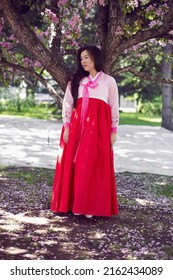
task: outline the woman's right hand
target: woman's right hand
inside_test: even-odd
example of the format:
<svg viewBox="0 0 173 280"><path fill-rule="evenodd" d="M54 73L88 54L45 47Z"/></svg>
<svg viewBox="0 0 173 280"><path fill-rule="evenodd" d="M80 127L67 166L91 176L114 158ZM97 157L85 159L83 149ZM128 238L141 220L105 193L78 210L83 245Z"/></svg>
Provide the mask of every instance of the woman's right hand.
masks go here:
<svg viewBox="0 0 173 280"><path fill-rule="evenodd" d="M67 145L68 141L69 131L69 127L66 127L64 131L63 138L64 141Z"/></svg>

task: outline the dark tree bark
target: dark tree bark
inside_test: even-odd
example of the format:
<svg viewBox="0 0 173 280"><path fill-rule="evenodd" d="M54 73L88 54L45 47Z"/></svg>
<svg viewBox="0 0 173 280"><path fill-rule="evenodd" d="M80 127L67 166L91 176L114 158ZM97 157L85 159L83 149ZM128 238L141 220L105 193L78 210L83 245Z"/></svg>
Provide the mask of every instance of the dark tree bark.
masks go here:
<svg viewBox="0 0 173 280"><path fill-rule="evenodd" d="M18 12L12 4L10 0L1 0L0 5L2 11L4 15L8 21L10 25L12 30L21 43L25 46L25 48L31 52L40 62L55 80L63 90L65 90L67 83L69 76L70 78L71 72L70 70L64 62L61 56L57 53L57 56L53 55L41 42L37 37L36 35L29 26L25 20Z"/></svg>
<svg viewBox="0 0 173 280"><path fill-rule="evenodd" d="M173 124L172 119L173 115L172 102L173 95L172 94L172 84L164 84L162 88L162 122L161 126L165 128L173 131ZM162 71L163 73L163 77L166 78L172 79L172 63L165 58L163 61ZM165 48L164 46L164 51L165 55L171 55L172 53L172 45L168 44Z"/></svg>

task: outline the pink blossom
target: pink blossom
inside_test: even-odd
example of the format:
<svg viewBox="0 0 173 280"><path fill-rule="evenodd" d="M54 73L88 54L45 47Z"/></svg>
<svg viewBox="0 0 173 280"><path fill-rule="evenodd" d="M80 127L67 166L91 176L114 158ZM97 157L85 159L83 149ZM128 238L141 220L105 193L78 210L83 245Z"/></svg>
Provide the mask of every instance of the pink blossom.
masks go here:
<svg viewBox="0 0 173 280"><path fill-rule="evenodd" d="M89 11L97 2L97 0L87 0L86 2L86 6Z"/></svg>
<svg viewBox="0 0 173 280"><path fill-rule="evenodd" d="M41 31L38 35L39 39L42 40L45 38L49 37L50 36L50 32L49 28L45 31Z"/></svg>
<svg viewBox="0 0 173 280"><path fill-rule="evenodd" d="M127 54L128 52L128 50L126 48L124 51L124 54Z"/></svg>
<svg viewBox="0 0 173 280"><path fill-rule="evenodd" d="M48 37L50 34L49 30L47 30L44 32L44 36Z"/></svg>
<svg viewBox="0 0 173 280"><path fill-rule="evenodd" d="M83 3L79 3L78 8L79 6L80 11L81 10L84 8Z"/></svg>
<svg viewBox="0 0 173 280"><path fill-rule="evenodd" d="M67 4L68 0L58 0L57 3L58 7L62 8Z"/></svg>
<svg viewBox="0 0 173 280"><path fill-rule="evenodd" d="M34 28L34 32L37 33L38 31L38 27L36 25Z"/></svg>
<svg viewBox="0 0 173 280"><path fill-rule="evenodd" d="M8 50L10 50L12 48L12 44L9 42L0 42L0 45L4 48Z"/></svg>
<svg viewBox="0 0 173 280"><path fill-rule="evenodd" d="M172 45L173 45L173 40L168 40L168 43Z"/></svg>
<svg viewBox="0 0 173 280"><path fill-rule="evenodd" d="M65 30L65 31L64 35L68 37L71 35L70 31L69 30Z"/></svg>
<svg viewBox="0 0 173 280"><path fill-rule="evenodd" d="M41 67L42 66L40 62L38 60L34 63L34 67Z"/></svg>
<svg viewBox="0 0 173 280"><path fill-rule="evenodd" d="M106 1L104 0L99 0L100 7L101 6L105 6L106 5Z"/></svg>
<svg viewBox="0 0 173 280"><path fill-rule="evenodd" d="M167 14L168 8L167 4L165 4L163 5L158 9L156 9L156 15L159 17L163 17L165 14L166 12Z"/></svg>
<svg viewBox="0 0 173 280"><path fill-rule="evenodd" d="M133 9L138 7L138 0L129 0L127 3L127 7L131 7Z"/></svg>
<svg viewBox="0 0 173 280"><path fill-rule="evenodd" d="M154 20L150 22L149 25L150 28L158 26L161 26L163 23L159 20Z"/></svg>
<svg viewBox="0 0 173 280"><path fill-rule="evenodd" d="M140 53L138 53L133 55L137 58L141 58L142 56L142 54Z"/></svg>
<svg viewBox="0 0 173 280"><path fill-rule="evenodd" d="M27 67L33 66L33 62L30 58L24 57L24 59L23 57L21 61L25 64L24 65Z"/></svg>
<svg viewBox="0 0 173 280"><path fill-rule="evenodd" d="M0 17L0 22L3 26L5 22L3 17Z"/></svg>
<svg viewBox="0 0 173 280"><path fill-rule="evenodd" d="M80 29L81 19L77 13L73 13L72 17L67 21L68 29L70 30L74 30L72 31L78 30L79 33Z"/></svg>
<svg viewBox="0 0 173 280"><path fill-rule="evenodd" d="M14 34L12 34L9 38L9 40L14 41L16 40L16 38Z"/></svg>
<svg viewBox="0 0 173 280"><path fill-rule="evenodd" d="M50 10L49 9L45 9L45 13L49 18L51 22L55 24L59 23L59 20L55 13L54 13Z"/></svg>
<svg viewBox="0 0 173 280"><path fill-rule="evenodd" d="M173 35L173 31L172 29L169 33L169 34Z"/></svg>
<svg viewBox="0 0 173 280"><path fill-rule="evenodd" d="M9 75L9 78L12 82L13 78L13 75L11 75L13 74Z"/></svg>
<svg viewBox="0 0 173 280"><path fill-rule="evenodd" d="M142 45L138 44L136 45L135 45L132 47L133 51L137 51L141 46Z"/></svg>
<svg viewBox="0 0 173 280"><path fill-rule="evenodd" d="M146 9L147 13L148 12L155 10L155 9L154 5L149 5Z"/></svg>

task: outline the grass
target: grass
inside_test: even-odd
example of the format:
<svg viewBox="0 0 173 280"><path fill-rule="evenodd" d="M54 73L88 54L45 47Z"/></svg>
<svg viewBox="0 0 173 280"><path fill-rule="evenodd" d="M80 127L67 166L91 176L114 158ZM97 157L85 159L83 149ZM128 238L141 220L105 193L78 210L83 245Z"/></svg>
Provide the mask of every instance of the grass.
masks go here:
<svg viewBox="0 0 173 280"><path fill-rule="evenodd" d="M120 115L120 124L138 125L145 125L156 126L160 126L161 124L161 117L159 116L148 116L147 114L141 113L129 113L121 112Z"/></svg>
<svg viewBox="0 0 173 280"><path fill-rule="evenodd" d="M170 183L168 184L167 180L163 180L159 181L160 180L156 181L154 185L152 186L151 184L151 190L157 194L155 195L161 196L165 196L167 198L173 197L173 183L168 182ZM157 185L157 189L156 187Z"/></svg>
<svg viewBox="0 0 173 280"><path fill-rule="evenodd" d="M44 105L37 105L39 106L31 107L30 107L26 109L21 110L21 112L17 112L14 108L14 110L6 110L0 111L0 115L8 115L12 116L27 117L31 118L44 119L48 120L53 119L57 119L61 118L61 114L53 113L58 109L55 107L51 107Z"/></svg>
<svg viewBox="0 0 173 280"><path fill-rule="evenodd" d="M36 107L31 107L26 110L24 110L20 112L8 110L4 110L0 112L0 115L10 115L17 116L34 118L50 120L51 119L59 119L61 118L61 114L54 114L57 108L53 107L49 108L48 106L44 105L40 105ZM120 112L120 124L139 125L140 125L161 126L161 117L159 116L148 116L147 114L141 113L130 113Z"/></svg>
<svg viewBox="0 0 173 280"><path fill-rule="evenodd" d="M19 179L24 181L28 184L35 184L39 183L43 181L49 186L52 186L53 180L54 171L53 170L45 169L44 168L39 170L39 173L36 168L35 170L34 168L32 169L28 172L23 173L19 173L14 167L9 174L9 178L14 179Z"/></svg>

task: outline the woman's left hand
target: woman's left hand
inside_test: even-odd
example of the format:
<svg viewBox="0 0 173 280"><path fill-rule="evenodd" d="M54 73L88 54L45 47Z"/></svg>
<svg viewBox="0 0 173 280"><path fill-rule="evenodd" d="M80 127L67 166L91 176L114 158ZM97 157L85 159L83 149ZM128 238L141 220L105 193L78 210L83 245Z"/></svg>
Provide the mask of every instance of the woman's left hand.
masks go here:
<svg viewBox="0 0 173 280"><path fill-rule="evenodd" d="M111 135L111 144L112 148L117 139L117 134L114 132L112 132Z"/></svg>

